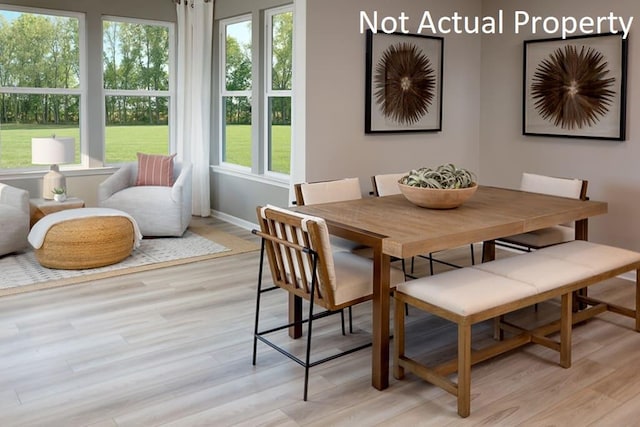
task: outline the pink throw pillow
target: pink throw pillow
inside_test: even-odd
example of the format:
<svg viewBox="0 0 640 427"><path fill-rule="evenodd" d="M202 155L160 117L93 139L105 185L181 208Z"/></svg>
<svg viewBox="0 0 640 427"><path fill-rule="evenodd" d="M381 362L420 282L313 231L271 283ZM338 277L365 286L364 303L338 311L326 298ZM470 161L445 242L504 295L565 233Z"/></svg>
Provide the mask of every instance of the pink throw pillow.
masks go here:
<svg viewBox="0 0 640 427"><path fill-rule="evenodd" d="M168 156L137 153L138 161L138 172L135 186L173 186L173 161L176 154Z"/></svg>

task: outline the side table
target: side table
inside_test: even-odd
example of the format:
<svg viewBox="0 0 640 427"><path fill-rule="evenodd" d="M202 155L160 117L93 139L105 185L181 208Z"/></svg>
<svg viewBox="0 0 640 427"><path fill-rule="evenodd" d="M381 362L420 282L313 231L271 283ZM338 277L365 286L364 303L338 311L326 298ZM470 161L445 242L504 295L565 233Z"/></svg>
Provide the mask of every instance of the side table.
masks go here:
<svg viewBox="0 0 640 427"><path fill-rule="evenodd" d="M62 202L40 198L34 198L30 199L30 226L32 227L39 220L46 215L56 212L69 209L82 208L85 206L84 200L76 197L70 197Z"/></svg>

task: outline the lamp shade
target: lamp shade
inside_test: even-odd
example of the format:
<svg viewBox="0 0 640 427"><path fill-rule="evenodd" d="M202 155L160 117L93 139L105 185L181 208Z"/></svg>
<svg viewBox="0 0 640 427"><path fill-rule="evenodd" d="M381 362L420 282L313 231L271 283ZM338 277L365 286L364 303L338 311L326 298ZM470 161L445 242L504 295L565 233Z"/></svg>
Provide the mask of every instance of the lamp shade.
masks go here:
<svg viewBox="0 0 640 427"><path fill-rule="evenodd" d="M44 138L32 138L32 164L45 164L52 165L56 164L73 163L75 160L75 141L73 137L57 137Z"/></svg>

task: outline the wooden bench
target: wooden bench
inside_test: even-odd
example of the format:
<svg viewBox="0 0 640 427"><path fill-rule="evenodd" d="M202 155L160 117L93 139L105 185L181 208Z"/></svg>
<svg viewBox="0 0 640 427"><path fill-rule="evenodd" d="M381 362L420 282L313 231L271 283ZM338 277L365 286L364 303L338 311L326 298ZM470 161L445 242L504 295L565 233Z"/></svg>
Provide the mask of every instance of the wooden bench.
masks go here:
<svg viewBox="0 0 640 427"><path fill-rule="evenodd" d="M540 250L415 280L399 285L394 293L396 299L394 330L394 377L401 380L407 370L457 396L458 414L466 418L470 413L470 373L472 365L530 343L540 344L560 352L560 365L567 369L571 364L571 326L605 311L611 311L635 319L635 330L640 332L640 318L638 311L640 292L640 253L584 241L572 241ZM405 314L403 302L458 324L458 342L457 359L430 368L405 355ZM636 269L636 296L635 307L631 309L587 297L586 290L588 286ZM503 321L502 315L556 297L561 297L560 320L528 331ZM497 320L497 330L511 332L513 336L480 350L471 350L471 325L493 318ZM574 299L588 308L574 312ZM560 330L559 341L547 337ZM456 371L458 375L456 383L447 377Z"/></svg>

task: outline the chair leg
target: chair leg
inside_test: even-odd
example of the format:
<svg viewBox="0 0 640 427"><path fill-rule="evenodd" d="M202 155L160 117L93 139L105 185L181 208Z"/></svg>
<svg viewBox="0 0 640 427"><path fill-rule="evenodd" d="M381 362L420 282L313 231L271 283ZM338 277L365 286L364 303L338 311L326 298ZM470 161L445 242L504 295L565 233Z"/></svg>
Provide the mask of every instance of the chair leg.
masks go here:
<svg viewBox="0 0 640 427"><path fill-rule="evenodd" d="M433 258L432 253L429 253L428 257L429 261L430 269L430 275L432 275L434 274L433 263Z"/></svg>
<svg viewBox="0 0 640 427"><path fill-rule="evenodd" d="M349 330L351 334L353 333L352 310L352 306L350 306L348 307L349 319Z"/></svg>
<svg viewBox="0 0 640 427"><path fill-rule="evenodd" d="M313 309L314 303L315 289L317 285L316 279L316 275L314 274L312 279L310 295L309 306L308 325L307 344L306 351L305 362L304 366L305 370L304 387L303 400L307 402L309 376L310 362L311 339L312 337ZM317 263L318 261L316 256L313 256L313 267L312 271L317 271Z"/></svg>
<svg viewBox="0 0 640 427"><path fill-rule="evenodd" d="M261 293L261 289L263 269L263 265L265 246L265 241L266 240L262 239L261 246L261 250L259 267L258 280L256 300L256 309L254 327L253 348L252 359L252 363L255 367L256 364L257 352L257 340L258 330L260 301Z"/></svg>
<svg viewBox="0 0 640 427"><path fill-rule="evenodd" d="M344 336L346 335L345 328L345 324L344 311L342 308L340 311L341 319L341 323L342 335Z"/></svg>
<svg viewBox="0 0 640 427"><path fill-rule="evenodd" d="M475 265L475 261L474 246L472 242L470 245L471 257L472 266L473 265Z"/></svg>

